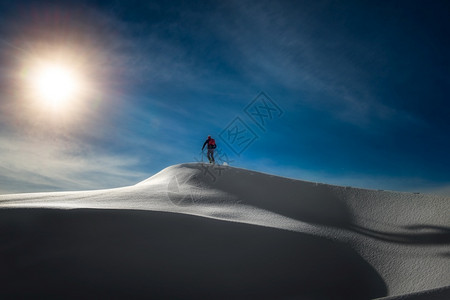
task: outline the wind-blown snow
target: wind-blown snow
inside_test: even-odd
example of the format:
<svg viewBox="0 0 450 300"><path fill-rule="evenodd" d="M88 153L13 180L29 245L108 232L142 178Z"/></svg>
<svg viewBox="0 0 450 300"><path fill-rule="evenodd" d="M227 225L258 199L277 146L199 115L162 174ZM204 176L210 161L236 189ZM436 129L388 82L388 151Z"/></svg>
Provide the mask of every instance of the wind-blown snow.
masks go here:
<svg viewBox="0 0 450 300"><path fill-rule="evenodd" d="M130 261L119 255L120 266L91 278L93 286L101 286L103 292L111 285L136 288L131 294L150 293L163 297L170 296L230 298L248 298L264 296L271 298L298 297L307 296L311 299L344 299L350 296L354 299L364 299L412 293L450 286L450 198L440 196L359 189L299 181L227 166L214 166L198 163L171 166L148 179L133 186L95 191L0 195L2 245L1 278L8 278L8 273L20 273L25 270L21 262L5 262L7 256L43 263L34 250L45 251L45 247L37 237L31 246L26 239L33 237L29 230L15 232L18 227L38 226L32 230L45 230L65 241L60 250L67 264L69 244L82 252L78 254L71 253L71 258L82 260L84 254L94 260L98 253L87 244L85 238L75 239L78 224L72 224L66 235L56 231L39 216L45 215L48 220L56 220L54 226L66 225L70 220L93 225L95 230L107 235L110 227L119 230L121 224L135 230L134 214L145 223L146 228L138 227L141 234L152 234L155 242L166 243L166 251L155 250L151 240L143 242L148 254L139 249L140 259ZM175 278L169 285L180 293L144 283L147 274L137 267L140 263L154 269L148 271L164 279ZM142 286L137 279L130 283L114 277L120 268L144 276ZM188 261L197 248L210 248L216 253L207 255L206 262L195 259L196 265ZM174 255L183 250L183 243L188 243L185 260L179 258L178 265L188 265L183 273L166 255ZM209 287L204 290L190 279L179 276L180 272L192 277L196 273ZM118 218L112 226L109 219L99 225L93 218L103 219L112 215ZM168 268L152 267L160 255ZM10 287L20 281L18 274L6 280ZM117 237L129 242L140 243L121 232ZM94 240L88 242L100 248L112 245ZM45 280L35 291L45 293ZM32 249L29 256L21 246L25 244ZM259 259L252 256L250 248L269 247L254 250ZM233 253L233 261L226 261L227 251ZM241 257L235 252L241 245L244 249ZM20 249L26 254L14 257L14 253ZM84 285L75 285L79 290L87 292ZM163 233L173 236L168 241L163 238ZM87 264L81 273L91 271ZM74 239L86 244L73 245ZM132 251L126 247L125 253L132 256ZM208 271L207 263L217 268ZM259 278L261 272L271 273ZM193 246L190 237L199 244ZM105 255L117 261L117 256ZM9 292L15 294L17 290L10 288ZM65 270L64 275L74 280ZM156 228L165 225L159 233ZM17 238L5 236L17 234ZM36 276L45 271L36 271ZM65 216L59 219L55 215Z"/></svg>

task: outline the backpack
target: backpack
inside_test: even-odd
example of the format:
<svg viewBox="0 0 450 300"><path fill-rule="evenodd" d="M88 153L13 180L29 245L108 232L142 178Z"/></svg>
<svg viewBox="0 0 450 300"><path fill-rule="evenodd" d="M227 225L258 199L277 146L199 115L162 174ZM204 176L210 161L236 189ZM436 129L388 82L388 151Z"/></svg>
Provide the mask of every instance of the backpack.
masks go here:
<svg viewBox="0 0 450 300"><path fill-rule="evenodd" d="M211 138L208 143L209 147L207 148L214 149L216 148L215 140Z"/></svg>

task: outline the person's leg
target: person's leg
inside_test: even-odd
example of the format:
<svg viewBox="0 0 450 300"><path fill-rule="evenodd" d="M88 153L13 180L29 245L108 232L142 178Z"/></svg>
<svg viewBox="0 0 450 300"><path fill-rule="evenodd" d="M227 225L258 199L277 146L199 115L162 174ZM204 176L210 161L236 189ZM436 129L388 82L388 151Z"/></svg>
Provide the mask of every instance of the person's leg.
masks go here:
<svg viewBox="0 0 450 300"><path fill-rule="evenodd" d="M214 149L211 149L211 159L213 163L215 163L214 154Z"/></svg>
<svg viewBox="0 0 450 300"><path fill-rule="evenodd" d="M211 149L208 149L207 154L208 159L211 164L212 159L211 158Z"/></svg>

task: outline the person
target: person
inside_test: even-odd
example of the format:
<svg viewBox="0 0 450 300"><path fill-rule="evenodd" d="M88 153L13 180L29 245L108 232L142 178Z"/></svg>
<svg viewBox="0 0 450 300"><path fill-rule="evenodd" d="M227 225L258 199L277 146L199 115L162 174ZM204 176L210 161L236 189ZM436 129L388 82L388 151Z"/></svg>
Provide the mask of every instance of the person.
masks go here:
<svg viewBox="0 0 450 300"><path fill-rule="evenodd" d="M207 144L207 156L209 160L209 162L214 164L215 163L214 154L214 149L216 148L216 144L214 139L209 136L208 136L207 140L203 143L202 152Z"/></svg>

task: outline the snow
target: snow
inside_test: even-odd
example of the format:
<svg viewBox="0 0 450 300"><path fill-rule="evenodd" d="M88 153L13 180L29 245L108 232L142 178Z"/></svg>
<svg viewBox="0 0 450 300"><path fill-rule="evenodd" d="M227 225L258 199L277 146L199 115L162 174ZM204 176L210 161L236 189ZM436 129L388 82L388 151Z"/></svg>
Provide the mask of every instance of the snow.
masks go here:
<svg viewBox="0 0 450 300"><path fill-rule="evenodd" d="M442 297L449 289L439 289L450 285L450 198L441 196L358 189L295 180L228 166L191 163L172 166L133 186L93 191L0 195L0 276L3 294L18 295L51 295L61 293L83 296L152 296L156 298L232 298L369 299L407 294L414 300L415 293L436 289Z"/></svg>

